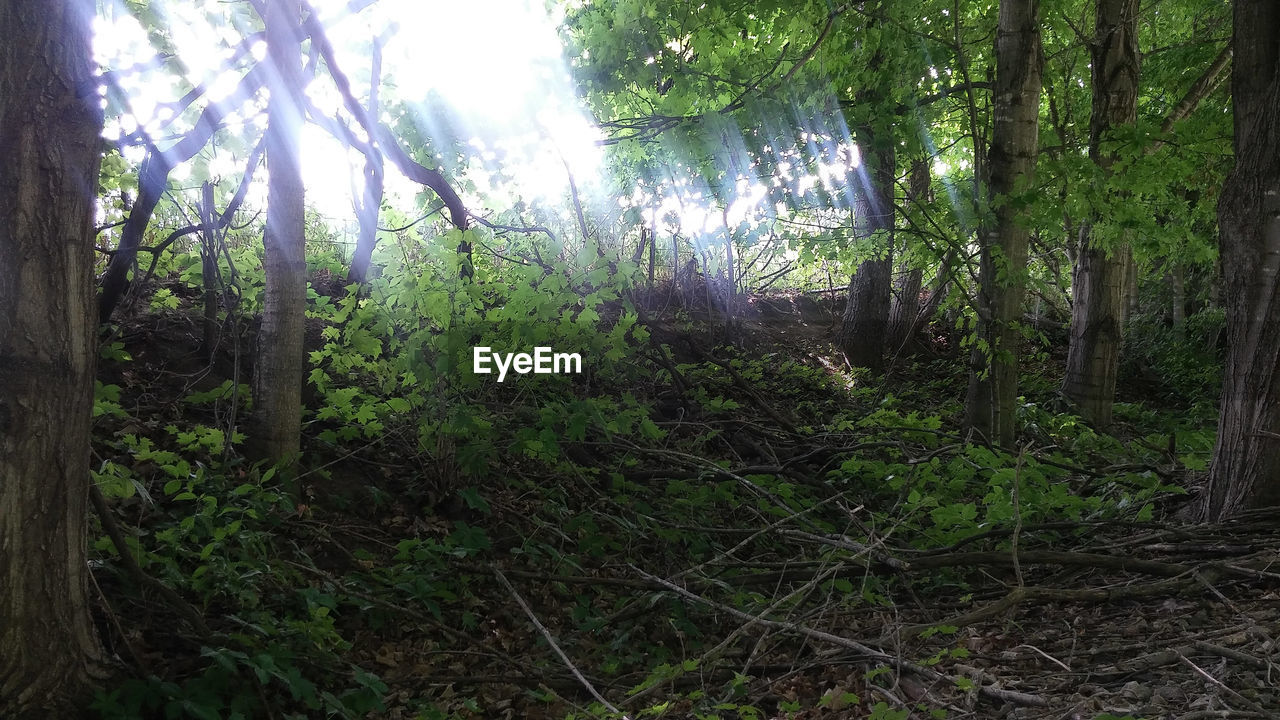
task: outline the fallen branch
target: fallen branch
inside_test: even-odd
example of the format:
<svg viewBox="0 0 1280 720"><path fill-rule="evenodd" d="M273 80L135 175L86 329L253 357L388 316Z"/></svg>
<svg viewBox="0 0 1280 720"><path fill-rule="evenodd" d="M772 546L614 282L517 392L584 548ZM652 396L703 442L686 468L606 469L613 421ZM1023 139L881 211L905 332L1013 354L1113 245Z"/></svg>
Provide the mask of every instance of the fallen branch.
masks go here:
<svg viewBox="0 0 1280 720"><path fill-rule="evenodd" d="M116 549L127 572L141 585L156 590L202 638L208 638L213 634L201 615L174 590L142 570L134 558L121 530L103 496L96 484L90 483L90 498L104 528Z"/></svg>
<svg viewBox="0 0 1280 720"><path fill-rule="evenodd" d="M712 608L747 622L773 629L798 633L809 638L850 650L869 660L873 660L903 672L910 672L933 682L955 684L953 679L937 671L924 667L851 639L808 627L799 623L771 620L753 615L697 595L663 579L645 572L631 564L632 569L643 577L661 584L683 598ZM1048 702L1039 696L987 686L976 688L980 697L1033 707L1048 707Z"/></svg>
<svg viewBox="0 0 1280 720"><path fill-rule="evenodd" d="M507 590L551 647L578 681L587 689L589 693L609 711L618 715L620 711L599 693L591 683L587 680L559 646L551 634L540 621L527 603L506 578L502 571L495 567L493 571L494 575Z"/></svg>

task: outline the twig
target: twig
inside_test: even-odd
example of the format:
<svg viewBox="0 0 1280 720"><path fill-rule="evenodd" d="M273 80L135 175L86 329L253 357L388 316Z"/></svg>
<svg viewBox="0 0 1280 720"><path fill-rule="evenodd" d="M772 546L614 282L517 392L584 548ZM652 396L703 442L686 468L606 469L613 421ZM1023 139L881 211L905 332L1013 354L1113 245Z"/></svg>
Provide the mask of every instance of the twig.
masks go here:
<svg viewBox="0 0 1280 720"><path fill-rule="evenodd" d="M1249 655L1245 653L1201 640L1197 640L1192 643L1196 649L1260 669L1268 669L1270 665L1269 661Z"/></svg>
<svg viewBox="0 0 1280 720"><path fill-rule="evenodd" d="M152 674L150 666L134 647L124 630L117 615L111 605L93 573L89 572L89 577L96 590L103 605L105 613L110 619L120 636L121 641L132 658L145 675Z"/></svg>
<svg viewBox="0 0 1280 720"><path fill-rule="evenodd" d="M1141 573L1161 577L1178 577L1191 574L1197 568L1187 565L1141 559L1118 555L1050 550L1032 550L1022 552L1019 559L1021 563L1084 567ZM921 557L909 561L910 569L915 570L928 568L955 567L970 565L987 565L1006 566L1012 561L1006 552L963 552Z"/></svg>
<svg viewBox="0 0 1280 720"><path fill-rule="evenodd" d="M1025 643L1016 647L1025 647L1037 653L1043 657L1059 666L1065 671L1070 672L1071 668L1065 663L1050 655L1044 651L1038 648L1033 645Z"/></svg>
<svg viewBox="0 0 1280 720"><path fill-rule="evenodd" d="M132 555L119 526L98 487L90 483L90 498L104 528L121 558L122 563L127 571L141 585L155 589L201 637L208 638L212 633L201 615L174 590L142 570Z"/></svg>
<svg viewBox="0 0 1280 720"><path fill-rule="evenodd" d="M1201 668L1181 653L1177 653L1178 658L1183 662L1191 667L1195 672L1203 677L1212 684L1218 687L1234 699L1256 712L1260 712L1267 716L1267 711L1260 705L1256 702L1242 695L1219 680L1206 671Z"/></svg>
<svg viewBox="0 0 1280 720"><path fill-rule="evenodd" d="M289 560L281 560L285 564L297 569L316 575L340 589L346 594L380 608L409 617L440 631L447 636L453 639L468 643L474 642L472 639L435 619L427 614L377 597L373 595L353 589L325 571Z"/></svg>
<svg viewBox="0 0 1280 720"><path fill-rule="evenodd" d="M595 688L581 673L559 646L551 634L540 621L527 603L498 568L494 567L493 571L496 577L512 596L544 638L574 676L588 691L593 697L612 713L619 714L619 709L613 705L598 692Z"/></svg>
<svg viewBox="0 0 1280 720"><path fill-rule="evenodd" d="M793 435L799 434L795 424L785 417L760 396L751 385L731 364L718 358L698 347L690 338L685 338L690 350L703 359L716 365L727 371L736 385L745 393L771 418L782 428Z"/></svg>
<svg viewBox="0 0 1280 720"><path fill-rule="evenodd" d="M1011 548L1010 552L1017 585L1020 588L1025 586L1021 564L1019 560L1019 543L1023 525L1020 501L1020 484L1022 469L1026 453L1032 447L1029 441L1019 451L1015 465L1014 472L1012 494L1013 507L1015 522L1011 539Z"/></svg>
<svg viewBox="0 0 1280 720"><path fill-rule="evenodd" d="M917 635L932 628L940 626L953 626L959 628L969 626L996 616L1019 605L1027 596L1027 588L1020 586L1015 588L998 601L972 611L934 622L904 626L892 629L893 634L906 636ZM887 641L887 634L881 641Z"/></svg>
<svg viewBox="0 0 1280 720"><path fill-rule="evenodd" d="M641 570L632 564L632 569L645 578L660 583L681 597L710 607L738 618L763 627L795 632L810 638L850 650L869 660L874 660L899 670L913 673L934 682L954 683L951 678L941 673L873 648L854 640L811 628L798 623L772 620L753 615L724 604L699 596L675 584ZM1048 702L1039 696L982 685L977 691L980 695L989 699L1000 700L1033 707L1048 707Z"/></svg>

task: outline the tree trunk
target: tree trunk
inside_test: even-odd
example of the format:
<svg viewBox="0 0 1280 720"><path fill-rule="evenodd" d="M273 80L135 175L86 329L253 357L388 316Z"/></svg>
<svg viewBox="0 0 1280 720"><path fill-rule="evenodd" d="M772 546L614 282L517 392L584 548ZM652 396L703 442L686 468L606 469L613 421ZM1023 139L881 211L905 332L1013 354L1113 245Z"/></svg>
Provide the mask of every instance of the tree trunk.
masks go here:
<svg viewBox="0 0 1280 720"><path fill-rule="evenodd" d="M673 274L672 287L674 292L684 301L684 290L681 284L681 274L679 250L679 241L678 236L673 230L672 235L672 247L673 251L672 270Z"/></svg>
<svg viewBox="0 0 1280 720"><path fill-rule="evenodd" d="M1122 247L1113 247L1111 254L1093 245L1080 251L1072 285L1073 300L1069 350L1062 391L1083 418L1100 429L1110 425L1127 306L1128 266L1132 264L1131 252L1126 242Z"/></svg>
<svg viewBox="0 0 1280 720"><path fill-rule="evenodd" d="M916 318L912 334L920 332L927 324L931 322L942 302L947 296L952 278L952 267L955 263L958 255L957 251L953 246L943 257L930 285L931 290L929 296L920 308Z"/></svg>
<svg viewBox="0 0 1280 720"><path fill-rule="evenodd" d="M722 212L725 219L725 236L726 282L727 304L731 316L735 314L735 305L737 293L737 276L738 270L735 256L733 235L727 223L727 209Z"/></svg>
<svg viewBox="0 0 1280 720"><path fill-rule="evenodd" d="M883 369L889 321L889 310L891 293L894 217L892 200L895 175L895 153L889 139L879 144L872 132L864 131L865 143L860 144L864 161L871 160L871 167L859 167L856 174L864 180L856 193L855 208L855 235L867 238L877 231L886 231L883 256L862 261L850 282L847 300L838 337L839 344L850 364L855 367L865 367L877 372Z"/></svg>
<svg viewBox="0 0 1280 720"><path fill-rule="evenodd" d="M218 102L208 104L191 129L174 143L163 149L153 147L149 149L139 171L139 194L122 229L120 242L102 277L98 307L100 323L107 323L128 287L127 273L134 268L138 251L153 213L165 191L171 170L195 156L221 126L225 112L250 99L260 90L263 74L256 66L242 77L233 94Z"/></svg>
<svg viewBox="0 0 1280 720"><path fill-rule="evenodd" d="M1221 405L1218 436L1204 497L1203 514L1211 521L1225 520L1248 508L1280 505L1280 5L1273 0L1237 0L1234 9L1234 65L1232 73L1236 165L1225 182L1218 208L1224 298L1227 318L1228 348Z"/></svg>
<svg viewBox="0 0 1280 720"><path fill-rule="evenodd" d="M98 319L100 323L107 323L129 287L128 274L136 265L137 253L150 220L167 186L168 176L172 166L164 154L152 150L145 156L140 168L138 178L138 196L131 209L122 229L120 243L109 261L101 280L101 291L98 298Z"/></svg>
<svg viewBox="0 0 1280 720"><path fill-rule="evenodd" d="M379 214L384 192L384 170L382 160L371 142L364 167L364 182L362 194L357 207L357 219L359 230L356 247L348 271L347 282L361 284L366 282L373 252L376 246ZM379 116L379 94L382 58L381 39L375 39L372 46L371 71L371 86L367 109L369 117L375 121Z"/></svg>
<svg viewBox="0 0 1280 720"><path fill-rule="evenodd" d="M300 23L299 0L268 0L265 20L269 61L273 67L268 82L270 93L266 147L269 171L267 220L264 236L265 256L265 284L262 326L259 333L254 373L254 444L264 457L274 462L288 462L296 458L300 447L304 353L303 344L306 301L306 276L304 222L304 190L300 169L301 106L296 96L301 92L301 45L296 30Z"/></svg>
<svg viewBox="0 0 1280 720"><path fill-rule="evenodd" d="M216 222L217 214L214 205L214 188L211 182L207 181L202 184L202 193L199 211L202 226L201 237L202 280L203 290L202 351L208 360L212 362L217 341L219 300L218 267L218 228Z"/></svg>
<svg viewBox="0 0 1280 720"><path fill-rule="evenodd" d="M995 82L993 92L993 133L988 162L990 193L994 202L994 226L980 232L981 252L977 315L978 319L977 338L971 356L971 372L966 402L966 424L981 437L1009 448L1013 445L1016 411L1019 331L1015 323L1021 318L1029 231L1020 225L1016 203L1004 201L1011 195L1027 192L1034 180L1038 138L1039 103L1042 86L1042 63L1038 0L1000 0L997 36Z"/></svg>
<svg viewBox="0 0 1280 720"><path fill-rule="evenodd" d="M649 256L647 284L646 303L652 303L654 288L654 277L656 261L656 246L657 242L656 223L656 218L653 223L653 227L649 232Z"/></svg>
<svg viewBox="0 0 1280 720"><path fill-rule="evenodd" d="M93 682L104 677L103 655L90 618L87 594L86 522L96 337L93 304L93 227L102 127L90 42L94 3L87 0L2 1L0 11L0 145L7 161L0 168L0 323L0 485L0 713L1 718L71 717Z"/></svg>
<svg viewBox="0 0 1280 720"><path fill-rule="evenodd" d="M1127 239L1119 239L1108 247L1092 237L1092 228L1087 226L1074 276L1071 335L1062 393L1075 404L1081 416L1100 429L1110 426L1123 333L1128 313L1129 275L1134 272L1132 253ZM1138 0L1098 0L1092 62L1093 96L1089 153L1094 162L1108 173L1116 158L1115 150L1102 148L1110 129L1135 123L1139 70L1137 26Z"/></svg>
<svg viewBox="0 0 1280 720"><path fill-rule="evenodd" d="M1168 278L1172 295L1171 306L1171 320L1174 336L1180 340L1185 339L1186 303L1186 297L1183 270L1179 263L1172 262L1168 271Z"/></svg>
<svg viewBox="0 0 1280 720"><path fill-rule="evenodd" d="M919 296L923 285L923 271L918 268L905 270L896 284L893 294L889 315L889 324L887 336L887 345L890 350L896 353L906 344L915 326L921 307Z"/></svg>
<svg viewBox="0 0 1280 720"><path fill-rule="evenodd" d="M889 317L889 325L887 341L888 347L893 353L900 353L914 332L921 308L919 295L923 285L923 271L919 268L911 268L904 262L899 269L900 275L892 296ZM918 159L912 162L908 178L907 197L908 204L926 204L931 201L929 166L925 159Z"/></svg>

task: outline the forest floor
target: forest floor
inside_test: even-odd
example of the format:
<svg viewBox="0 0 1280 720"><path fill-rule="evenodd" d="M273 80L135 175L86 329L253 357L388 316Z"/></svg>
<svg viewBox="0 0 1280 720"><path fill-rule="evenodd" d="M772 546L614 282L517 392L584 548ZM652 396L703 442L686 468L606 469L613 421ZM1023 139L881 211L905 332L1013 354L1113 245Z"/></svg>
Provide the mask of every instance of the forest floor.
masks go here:
<svg viewBox="0 0 1280 720"><path fill-rule="evenodd" d="M1199 480L1213 432L1178 408L1129 401L1111 435L1096 433L1054 408L1054 350L1042 352L1026 372L1021 447L1009 454L969 443L958 431L965 370L961 353L940 335L895 361L884 378L851 371L830 341L835 316L813 295L749 298L734 328L707 314L651 302L645 372L620 385L592 378L578 401L602 398L599 423L551 437L542 432L574 407L540 405L510 386L485 398L490 456L477 468L464 435L423 447L416 421L389 425L377 436L330 441L333 421L308 421L302 475L273 495L279 481L235 460L206 429L226 422L227 406L208 399L236 372L225 355L210 365L200 354L198 319L187 307L129 316L99 374L116 410L97 418L95 453L133 488L110 498L111 512L149 581L127 568L105 538L94 547L99 627L128 680L94 706L101 717L581 718L585 717L866 718L1280 718L1280 518L1262 513L1219 527L1178 520ZM175 588L187 610L156 588Z"/></svg>

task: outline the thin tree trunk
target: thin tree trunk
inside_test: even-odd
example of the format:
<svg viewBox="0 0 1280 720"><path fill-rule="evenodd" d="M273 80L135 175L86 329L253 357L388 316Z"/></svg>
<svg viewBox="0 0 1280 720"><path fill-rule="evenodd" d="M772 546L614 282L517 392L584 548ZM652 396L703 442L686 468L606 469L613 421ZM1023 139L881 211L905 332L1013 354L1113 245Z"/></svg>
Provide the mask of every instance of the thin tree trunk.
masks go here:
<svg viewBox="0 0 1280 720"><path fill-rule="evenodd" d="M646 301L652 303L654 288L654 277L656 261L656 245L657 241L656 224L656 219L652 227L649 231L649 260Z"/></svg>
<svg viewBox="0 0 1280 720"><path fill-rule="evenodd" d="M99 323L109 323L112 314L125 294L129 284L128 277L136 262L137 252L150 220L166 187L171 165L162 153L151 151L144 157L138 176L138 196L131 209L122 229L120 243L109 261L101 280L101 291L98 298Z"/></svg>
<svg viewBox="0 0 1280 720"><path fill-rule="evenodd" d="M1164 119L1160 131L1163 136L1171 133L1176 123L1192 113L1200 102L1217 88L1225 75L1223 72L1230 62L1233 54L1233 45L1229 41L1227 44L1206 70L1194 83ZM1164 140L1157 140L1147 152L1154 152L1164 145Z"/></svg>
<svg viewBox="0 0 1280 720"><path fill-rule="evenodd" d="M952 267L956 260L958 253L953 246L944 256L934 277L929 285L932 289L927 299L922 305L916 319L913 334L919 332L925 325L931 321L947 294L951 281Z"/></svg>
<svg viewBox="0 0 1280 720"><path fill-rule="evenodd" d="M684 296L681 284L681 276L679 254L679 242L677 234L673 230L672 235L672 243L673 253L672 266L673 278L672 282L675 293L683 300Z"/></svg>
<svg viewBox="0 0 1280 720"><path fill-rule="evenodd" d="M640 237L637 245L632 257L632 262L639 264L644 255L648 240L647 235L647 230L642 226L640 229Z"/></svg>
<svg viewBox="0 0 1280 720"><path fill-rule="evenodd" d="M980 233L981 252L978 300L978 334L971 356L971 372L966 402L966 421L970 428L985 439L1012 448L1014 437L1017 390L1019 332L1016 323L1020 318L1024 294L1029 232L1020 223L1016 206L1000 199L1029 190L1034 178L1038 139L1039 104L1042 86L1042 63L1038 0L1001 0L997 32L995 85L993 93L993 135L988 161L991 195L995 201L993 226Z"/></svg>
<svg viewBox="0 0 1280 720"><path fill-rule="evenodd" d="M297 95L301 90L301 43L295 30L300 24L300 8L297 0L268 0L265 20L269 60L275 72L270 73L266 153L269 165L268 206L264 237L266 274L262 325L259 333L254 373L254 442L264 456L274 462L292 462L299 452L301 426L304 361L303 339L306 302L306 277L304 219L304 189L300 169L300 136L303 122Z"/></svg>
<svg viewBox="0 0 1280 720"><path fill-rule="evenodd" d="M128 287L128 274L134 267L138 250L153 213L166 189L169 175L173 168L190 159L204 147L215 131L221 127L225 113L253 97L261 88L264 75L259 65L245 74L232 95L216 103L209 103L190 130L176 142L163 149L151 148L143 161L138 176L139 194L122 229L120 242L103 275L98 303L99 323L107 323Z"/></svg>
<svg viewBox="0 0 1280 720"><path fill-rule="evenodd" d="M722 221L724 225L725 251L726 269L725 267L726 282L722 292L724 296L727 325L734 326L736 315L737 290L736 286L737 272L733 242L733 235L728 222L727 206L722 209Z"/></svg>
<svg viewBox="0 0 1280 720"><path fill-rule="evenodd" d="M364 184L357 212L357 221L359 229L356 248L348 271L347 282L362 284L367 281L372 255L376 246L379 214L384 192L384 172L382 160L373 143L370 143L368 156L365 163L363 173ZM375 39L372 46L370 93L367 106L368 115L375 123L379 115L379 91L381 79L382 50L381 39Z"/></svg>
<svg viewBox="0 0 1280 720"><path fill-rule="evenodd" d="M104 678L104 658L89 613L86 546L90 439L96 345L93 270L94 221L102 126L90 42L94 3L84 0L47 0L40 2L0 2L0 142L6 161L0 168L0 320L0 486L0 710L0 717L22 720L74 716L93 683Z"/></svg>
<svg viewBox="0 0 1280 720"><path fill-rule="evenodd" d="M1186 303L1185 283L1182 266L1175 262L1169 267L1168 278L1172 295L1171 306L1171 323L1175 337L1181 340L1185 337Z"/></svg>
<svg viewBox="0 0 1280 720"><path fill-rule="evenodd" d="M1137 265L1130 252L1130 258L1126 265L1126 281L1124 311L1121 316L1121 334L1124 335L1132 318L1137 315L1139 308L1138 280L1139 274Z"/></svg>
<svg viewBox="0 0 1280 720"><path fill-rule="evenodd" d="M1106 247L1096 242L1090 222L1081 226L1082 245L1074 274L1071 337L1062 391L1085 419L1101 429L1110 425L1124 332L1137 307L1137 270L1127 238L1121 238ZM1107 173L1116 160L1116 151L1102 147L1109 131L1117 126L1132 125L1136 120L1139 67L1137 28L1138 0L1098 0L1096 18L1096 34L1092 62L1093 105L1090 132L1090 157ZM1229 43L1166 117L1161 132L1169 133L1176 121L1188 115L1217 84L1233 51ZM1147 152L1156 152L1163 142L1155 142Z"/></svg>
<svg viewBox="0 0 1280 720"><path fill-rule="evenodd" d="M202 351L207 358L212 361L217 338L218 290L217 278L218 268L218 243L216 218L217 214L214 205L214 188L211 182L207 181L202 184L201 201L199 211L202 226L201 235L201 247L203 302L202 331Z"/></svg>
<svg viewBox="0 0 1280 720"><path fill-rule="evenodd" d="M1247 508L1280 505L1280 4L1272 0L1237 0L1234 9L1234 63L1232 79L1236 165L1225 182L1218 208L1228 347L1220 412L1219 433L1205 492L1203 512L1210 521L1229 519Z"/></svg>

